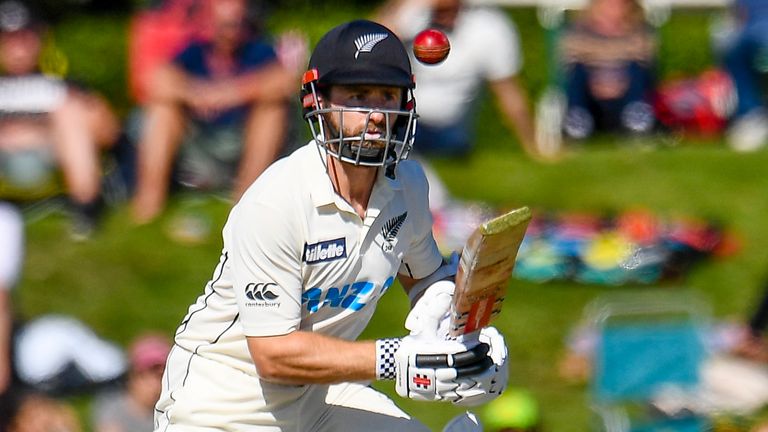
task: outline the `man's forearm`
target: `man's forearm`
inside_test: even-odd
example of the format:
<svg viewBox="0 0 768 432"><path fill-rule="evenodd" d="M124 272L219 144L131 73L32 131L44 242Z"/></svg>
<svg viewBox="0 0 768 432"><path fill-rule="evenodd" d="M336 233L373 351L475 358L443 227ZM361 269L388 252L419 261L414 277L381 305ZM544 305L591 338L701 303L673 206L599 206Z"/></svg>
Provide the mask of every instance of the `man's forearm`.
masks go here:
<svg viewBox="0 0 768 432"><path fill-rule="evenodd" d="M224 86L229 86L231 91L227 92L228 102L233 106L262 102L278 102L287 100L299 90L298 78L289 72L278 63L274 62L257 70L239 76L225 82Z"/></svg>
<svg viewBox="0 0 768 432"><path fill-rule="evenodd" d="M534 132L532 119L528 105L528 100L523 90L515 78L512 77L507 79L502 80L491 83L491 87L496 95L500 107L506 118L514 129L525 151L530 154L536 153Z"/></svg>
<svg viewBox="0 0 768 432"><path fill-rule="evenodd" d="M243 151L233 192L233 197L236 202L251 184L281 153L288 128L288 104L280 102L255 104L251 109L245 128Z"/></svg>
<svg viewBox="0 0 768 432"><path fill-rule="evenodd" d="M372 380L376 378L375 341L349 341L320 334L302 331L296 331L286 335L261 337L247 337L248 346L260 377L266 380L286 384L314 384Z"/></svg>
<svg viewBox="0 0 768 432"><path fill-rule="evenodd" d="M182 103L187 103L190 95L189 89L192 81L188 75L181 69L175 65L171 64L167 64L157 68L157 69L152 75L150 81L150 99L159 102Z"/></svg>

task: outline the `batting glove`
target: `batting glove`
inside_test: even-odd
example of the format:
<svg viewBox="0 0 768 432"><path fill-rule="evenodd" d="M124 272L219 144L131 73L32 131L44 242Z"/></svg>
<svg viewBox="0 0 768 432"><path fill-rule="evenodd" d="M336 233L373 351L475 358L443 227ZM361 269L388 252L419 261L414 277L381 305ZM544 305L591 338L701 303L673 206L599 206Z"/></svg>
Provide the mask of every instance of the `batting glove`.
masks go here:
<svg viewBox="0 0 768 432"><path fill-rule="evenodd" d="M493 365L493 360L488 354L490 347L484 343L479 343L470 349L464 344L458 341L445 341L426 342L422 339L412 336L407 336L401 340L400 346L395 354L396 372L396 391L400 396L423 401L455 401L463 397L458 393L459 387L463 382L458 378L475 376L483 372Z"/></svg>
<svg viewBox="0 0 768 432"><path fill-rule="evenodd" d="M424 292L422 296L415 304L407 316L405 323L405 327L409 330L411 335L415 336L428 340L443 340L447 339L450 321L450 309L455 287L454 282L449 280L443 280L431 284Z"/></svg>
<svg viewBox="0 0 768 432"><path fill-rule="evenodd" d="M464 406L476 406L489 402L499 396L507 386L508 380L508 367L507 362L508 352L504 338L495 327L486 327L481 330L478 339L481 345L486 345L490 347L489 355L492 360L492 364L480 373L475 375L458 377L455 381L459 385L454 389L456 397L451 399L454 404Z"/></svg>

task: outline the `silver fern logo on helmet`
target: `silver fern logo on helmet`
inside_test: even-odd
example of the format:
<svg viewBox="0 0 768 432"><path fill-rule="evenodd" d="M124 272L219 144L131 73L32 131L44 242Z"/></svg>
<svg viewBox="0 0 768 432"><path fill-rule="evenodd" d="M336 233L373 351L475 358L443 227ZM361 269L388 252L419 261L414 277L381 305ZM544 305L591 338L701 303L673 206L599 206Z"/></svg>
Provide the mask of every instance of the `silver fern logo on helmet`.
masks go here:
<svg viewBox="0 0 768 432"><path fill-rule="evenodd" d="M388 37L388 33L373 33L359 36L354 42L357 48L355 55L356 60L361 52L370 53L377 44L382 41Z"/></svg>

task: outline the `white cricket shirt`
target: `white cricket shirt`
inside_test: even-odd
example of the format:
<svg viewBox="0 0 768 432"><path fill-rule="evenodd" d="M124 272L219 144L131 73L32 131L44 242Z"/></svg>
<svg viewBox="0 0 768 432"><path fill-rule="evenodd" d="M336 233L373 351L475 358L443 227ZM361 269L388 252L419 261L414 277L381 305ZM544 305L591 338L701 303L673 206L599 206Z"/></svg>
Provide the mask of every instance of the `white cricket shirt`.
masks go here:
<svg viewBox="0 0 768 432"><path fill-rule="evenodd" d="M298 330L312 331L349 340L356 339L370 320L378 300L392 285L398 271L413 278L425 278L441 265L442 259L432 235L432 221L428 206L428 185L420 165L412 161L403 161L398 165L394 181L380 173L374 186L365 219L361 219L349 204L335 193L316 144L311 142L289 156L276 162L258 178L232 210L223 231L224 246L220 261L204 292L190 308L177 332L176 343L187 350L254 375L256 371L248 351L245 336L283 335Z"/></svg>

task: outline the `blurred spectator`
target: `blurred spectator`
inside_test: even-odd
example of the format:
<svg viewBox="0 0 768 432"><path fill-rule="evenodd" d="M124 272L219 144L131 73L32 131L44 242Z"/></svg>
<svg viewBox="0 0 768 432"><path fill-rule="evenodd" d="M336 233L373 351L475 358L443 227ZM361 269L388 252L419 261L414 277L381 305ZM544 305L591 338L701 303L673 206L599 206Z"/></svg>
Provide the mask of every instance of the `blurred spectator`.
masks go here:
<svg viewBox="0 0 768 432"><path fill-rule="evenodd" d="M562 129L566 136L573 139L585 139L596 130L616 131L640 134L650 132L655 124L655 116L650 103L655 84L654 69L657 42L653 30L645 23L642 9L636 0L592 0L580 16L564 33L560 42L561 61L564 65L564 76L567 107Z"/></svg>
<svg viewBox="0 0 768 432"><path fill-rule="evenodd" d="M14 332L10 356L0 359L11 371L10 384L0 396L0 432L35 432L80 431L80 426L68 405L53 398L85 393L114 383L127 371L122 351L113 344L98 337L87 327L73 318L51 315L46 315L17 327Z"/></svg>
<svg viewBox="0 0 768 432"><path fill-rule="evenodd" d="M7 432L80 432L82 428L76 413L72 406L62 401L52 398L40 393L24 391L15 395L15 405L6 429L2 429L0 424L0 431Z"/></svg>
<svg viewBox="0 0 768 432"><path fill-rule="evenodd" d="M73 317L61 315L49 314L22 323L15 333L13 349L13 357L14 369L21 384L32 389L52 395L67 395L85 392L115 383L126 371L126 364L122 350L113 342L103 339L85 324Z"/></svg>
<svg viewBox="0 0 768 432"><path fill-rule="evenodd" d="M119 131L117 120L103 98L91 92L41 72L40 63L46 26L34 15L32 10L20 2L10 0L0 3L0 104L0 179L5 193L14 194L16 199L26 199L55 182L55 172L60 167L73 212L73 237L79 239L87 237L95 227L101 206L100 189L101 178L99 152L116 142Z"/></svg>
<svg viewBox="0 0 768 432"><path fill-rule="evenodd" d="M138 175L136 192L132 203L135 222L144 223L156 217L163 209L173 175L182 185L204 189L231 189L236 200L257 176L280 154L288 126L287 115L288 101L298 86L297 77L280 63L272 46L250 29L249 7L247 0L210 0L211 37L190 42L172 61L157 68L146 88L148 97L143 128L138 149Z"/></svg>
<svg viewBox="0 0 768 432"><path fill-rule="evenodd" d="M766 283L761 294L757 305L744 326L742 328L738 342L734 347L733 352L737 355L755 361L763 363L768 363L768 344L765 339L765 332L768 327L768 283Z"/></svg>
<svg viewBox="0 0 768 432"><path fill-rule="evenodd" d="M125 386L121 391L104 394L95 401L92 410L94 432L119 432L152 431L154 426L153 419L154 407L160 395L162 383L161 381L167 357L171 347L167 339L157 335L147 334L137 338L129 348L129 369Z"/></svg>
<svg viewBox="0 0 768 432"><path fill-rule="evenodd" d="M11 291L19 277L23 253L23 222L21 216L17 210L9 204L0 202L0 235L3 245L0 249L0 406L4 396L9 391L12 379L11 354L11 338L13 318L12 314Z"/></svg>
<svg viewBox="0 0 768 432"><path fill-rule="evenodd" d="M379 13L378 21L392 29L405 41L411 41L418 32L426 28L437 28L446 32L452 48L445 61L437 65L424 65L412 58L412 65L416 81L415 97L418 102L417 111L420 117L413 151L426 156L460 157L468 155L472 147L472 130L478 93L483 82L487 81L498 102L506 120L514 126L519 140L524 149L531 154L535 153L533 129L526 93L517 78L522 64L517 30L502 11L491 7L478 7L466 5L460 0L390 0Z"/></svg>
<svg viewBox="0 0 768 432"><path fill-rule="evenodd" d="M732 123L728 135L728 142L735 150L750 151L764 146L768 140L768 108L766 104L766 80L768 76L768 3L763 0L735 0L734 7L737 23L736 35L731 39L724 53L723 63L733 82L736 92L737 102Z"/></svg>

